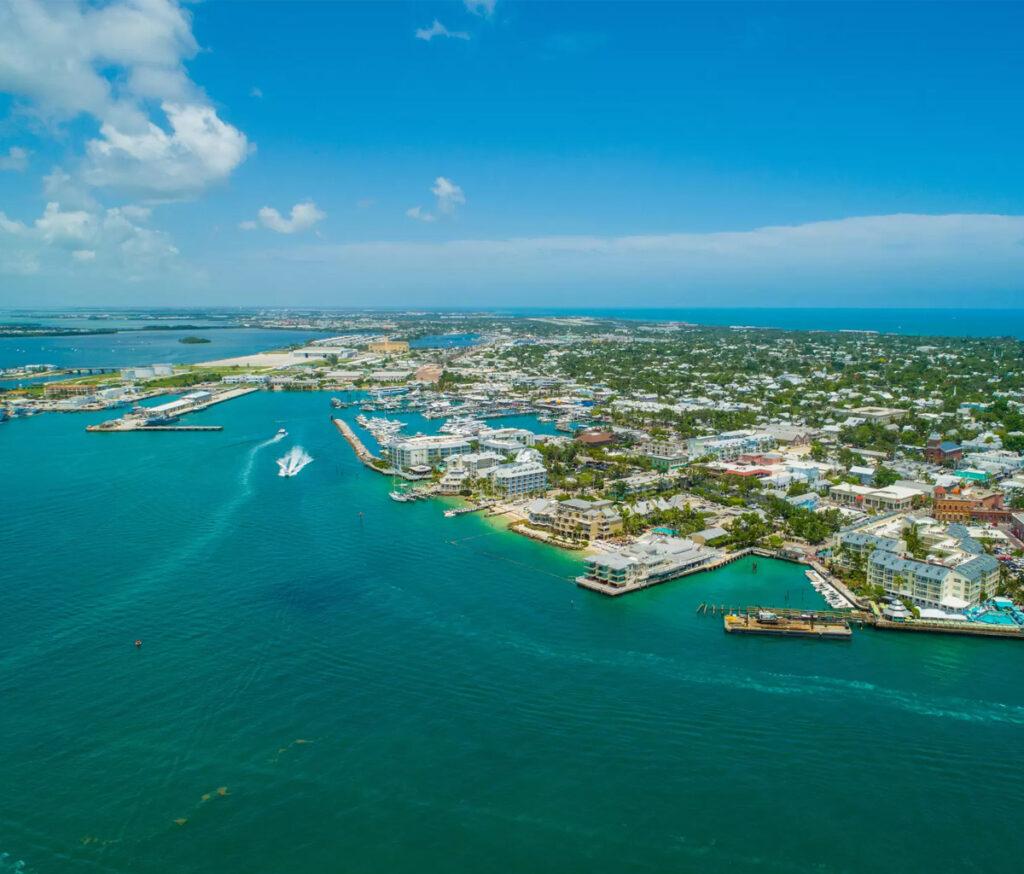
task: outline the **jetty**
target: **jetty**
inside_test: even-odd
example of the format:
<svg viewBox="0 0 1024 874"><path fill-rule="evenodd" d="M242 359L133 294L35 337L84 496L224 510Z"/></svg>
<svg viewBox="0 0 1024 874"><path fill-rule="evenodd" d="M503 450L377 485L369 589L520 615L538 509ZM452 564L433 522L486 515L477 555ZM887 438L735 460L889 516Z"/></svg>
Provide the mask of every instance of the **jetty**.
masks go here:
<svg viewBox="0 0 1024 874"><path fill-rule="evenodd" d="M783 636L808 637L824 640L851 640L852 634L848 619L826 612L804 612L789 610L773 610L749 607L739 611L727 613L723 618L723 628L726 633Z"/></svg>
<svg viewBox="0 0 1024 874"><path fill-rule="evenodd" d="M368 466L373 467L376 471L381 469L375 466L380 463L381 459L371 453L362 442L361 440L348 423L338 418L332 417L331 420L347 442L349 443L359 460Z"/></svg>
<svg viewBox="0 0 1024 874"><path fill-rule="evenodd" d="M731 633L784 634L795 636L818 636L819 626L845 625L848 633L854 626L889 631L939 634L1024 641L1024 628L1016 625L997 625L978 622L911 619L896 621L886 619L874 610L795 610L791 608L763 607L738 607L702 602L696 609L698 615L723 616L724 631ZM766 623L756 619L758 613L768 613L779 620Z"/></svg>
<svg viewBox="0 0 1024 874"><path fill-rule="evenodd" d="M381 458L371 453L348 423L339 418L331 417L332 422L352 448L359 460L368 468L378 473L391 477L397 477L410 482L421 482L428 477L413 474L391 467Z"/></svg>

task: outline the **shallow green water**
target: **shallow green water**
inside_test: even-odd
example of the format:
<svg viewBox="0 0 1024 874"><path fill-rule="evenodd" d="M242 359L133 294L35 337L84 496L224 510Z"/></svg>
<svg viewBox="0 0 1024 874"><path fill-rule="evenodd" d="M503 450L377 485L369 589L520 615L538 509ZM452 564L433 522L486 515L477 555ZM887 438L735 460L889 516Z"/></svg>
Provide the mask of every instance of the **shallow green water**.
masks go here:
<svg viewBox="0 0 1024 874"><path fill-rule="evenodd" d="M360 467L329 421L327 395L258 393L190 418L226 426L217 434L85 434L90 415L41 416L0 426L2 493L0 624L0 871L59 872L790 871L1015 871L1023 848L1018 817L1024 796L1013 765L1024 736L1024 645L861 632L849 644L725 637L718 619L694 615L700 601L815 604L798 567L762 561L754 575L748 561L612 602L569 584L578 562L473 516L444 520L438 504L399 505L387 499L388 481ZM316 459L296 479L279 478L274 460L298 442ZM283 424L291 433L279 444L265 442Z"/></svg>

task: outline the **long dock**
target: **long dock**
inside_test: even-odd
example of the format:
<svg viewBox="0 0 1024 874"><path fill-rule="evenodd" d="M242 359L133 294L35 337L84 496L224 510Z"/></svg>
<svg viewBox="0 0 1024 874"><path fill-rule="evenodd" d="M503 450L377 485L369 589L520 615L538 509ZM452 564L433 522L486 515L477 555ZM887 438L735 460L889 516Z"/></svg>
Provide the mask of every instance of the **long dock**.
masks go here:
<svg viewBox="0 0 1024 874"><path fill-rule="evenodd" d="M697 614L723 616L724 629L728 632L772 634L772 630L753 620L759 610L766 610L788 623L792 621L800 622L812 616L816 634L818 624L846 624L848 632L851 626L875 628L881 630L939 634L1024 641L1024 627L1005 625L993 625L977 622L945 622L937 620L908 619L901 621L892 621L868 611L858 610L795 610L791 608L735 607L702 602L697 608ZM797 633L800 629L797 625L792 633L798 636L812 636ZM782 623L769 623L776 630Z"/></svg>
<svg viewBox="0 0 1024 874"><path fill-rule="evenodd" d="M723 618L723 628L726 633L805 637L826 640L850 640L853 635L846 619L813 613L802 613L793 615L794 611L769 611L748 608L739 612L726 614Z"/></svg>
<svg viewBox="0 0 1024 874"><path fill-rule="evenodd" d="M171 431L223 431L223 425L158 425L156 426L150 425L136 428L131 430L140 431L160 431L164 432Z"/></svg>
<svg viewBox="0 0 1024 874"><path fill-rule="evenodd" d="M88 432L116 433L145 431L209 431L222 430L224 426L182 425L159 425L147 424L146 411L139 413L133 413L120 418L85 427ZM176 417L201 411L218 404L259 391L259 387L246 386L218 392L174 411Z"/></svg>

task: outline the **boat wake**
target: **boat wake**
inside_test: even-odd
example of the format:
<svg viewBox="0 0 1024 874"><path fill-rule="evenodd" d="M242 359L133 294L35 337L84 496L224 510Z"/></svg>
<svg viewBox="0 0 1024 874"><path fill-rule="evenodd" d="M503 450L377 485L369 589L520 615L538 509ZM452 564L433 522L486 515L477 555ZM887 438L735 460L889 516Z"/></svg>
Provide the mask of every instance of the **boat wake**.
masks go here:
<svg viewBox="0 0 1024 874"><path fill-rule="evenodd" d="M284 477L291 477L296 475L306 466L314 460L301 446L294 446L283 456L276 461L279 467L279 476Z"/></svg>

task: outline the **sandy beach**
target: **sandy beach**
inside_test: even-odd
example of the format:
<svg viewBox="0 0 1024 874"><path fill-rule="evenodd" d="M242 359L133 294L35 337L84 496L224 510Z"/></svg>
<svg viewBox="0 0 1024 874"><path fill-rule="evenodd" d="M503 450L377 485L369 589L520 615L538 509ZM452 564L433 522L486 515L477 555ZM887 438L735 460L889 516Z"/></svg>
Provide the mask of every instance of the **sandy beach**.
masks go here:
<svg viewBox="0 0 1024 874"><path fill-rule="evenodd" d="M201 362L198 366L233 367L251 367L278 368L290 365L305 363L300 359L292 356L290 352L263 352L244 356Z"/></svg>

